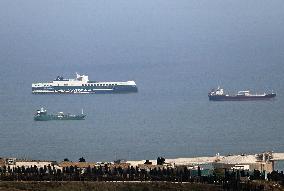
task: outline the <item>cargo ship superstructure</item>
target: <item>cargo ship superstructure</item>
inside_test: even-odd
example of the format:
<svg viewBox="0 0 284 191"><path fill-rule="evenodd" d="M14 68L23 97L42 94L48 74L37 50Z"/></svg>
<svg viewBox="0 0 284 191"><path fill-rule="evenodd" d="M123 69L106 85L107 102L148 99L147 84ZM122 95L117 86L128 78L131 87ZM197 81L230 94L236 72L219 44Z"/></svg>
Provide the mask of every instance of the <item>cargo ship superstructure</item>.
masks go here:
<svg viewBox="0 0 284 191"><path fill-rule="evenodd" d="M240 91L235 95L233 95L225 94L223 89L219 87L215 90L216 89L212 89L208 94L209 100L212 101L243 101L262 100L267 100L276 97L276 93L271 93L255 94L251 94L249 90L241 91Z"/></svg>
<svg viewBox="0 0 284 191"><path fill-rule="evenodd" d="M80 75L76 73L76 78L74 79L66 79L61 76L59 76L54 80L50 82L34 83L32 83L32 93L36 94L57 93L79 94L100 93L126 93L137 92L138 90L135 81L115 82L104 82L90 81L87 75Z"/></svg>
<svg viewBox="0 0 284 191"><path fill-rule="evenodd" d="M43 108L40 108L42 109L36 111L34 118L35 121L42 121L59 120L84 120L86 116L83 112L83 110L82 109L82 113L78 115L69 114L64 114L63 112L59 112L56 114L49 114L46 112L48 111Z"/></svg>

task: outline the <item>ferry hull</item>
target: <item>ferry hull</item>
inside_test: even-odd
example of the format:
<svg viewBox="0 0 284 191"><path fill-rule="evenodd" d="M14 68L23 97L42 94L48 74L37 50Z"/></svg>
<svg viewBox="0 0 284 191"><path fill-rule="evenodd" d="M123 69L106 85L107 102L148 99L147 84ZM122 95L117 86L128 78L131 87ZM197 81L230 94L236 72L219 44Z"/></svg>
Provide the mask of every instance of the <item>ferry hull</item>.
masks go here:
<svg viewBox="0 0 284 191"><path fill-rule="evenodd" d="M275 97L277 95L273 93L272 94L268 94L263 96L236 96L220 95L208 95L210 101L246 101L263 100L270 100L270 99Z"/></svg>
<svg viewBox="0 0 284 191"><path fill-rule="evenodd" d="M79 86L75 87L69 87L71 86L67 87L61 87L47 88L43 87L39 88L32 88L32 93L35 94L105 94L124 93L134 93L138 92L138 88L135 86L117 86L110 88L101 88L83 87Z"/></svg>

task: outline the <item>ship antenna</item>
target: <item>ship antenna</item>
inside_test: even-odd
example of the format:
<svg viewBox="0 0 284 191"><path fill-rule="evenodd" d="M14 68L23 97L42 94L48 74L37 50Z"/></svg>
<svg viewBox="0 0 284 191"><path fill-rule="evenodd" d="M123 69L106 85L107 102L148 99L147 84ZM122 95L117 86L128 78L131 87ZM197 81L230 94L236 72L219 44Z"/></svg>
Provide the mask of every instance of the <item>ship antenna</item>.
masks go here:
<svg viewBox="0 0 284 191"><path fill-rule="evenodd" d="M82 110L82 116L84 114L83 111L83 107Z"/></svg>
<svg viewBox="0 0 284 191"><path fill-rule="evenodd" d="M76 74L77 80L80 76L77 71Z"/></svg>

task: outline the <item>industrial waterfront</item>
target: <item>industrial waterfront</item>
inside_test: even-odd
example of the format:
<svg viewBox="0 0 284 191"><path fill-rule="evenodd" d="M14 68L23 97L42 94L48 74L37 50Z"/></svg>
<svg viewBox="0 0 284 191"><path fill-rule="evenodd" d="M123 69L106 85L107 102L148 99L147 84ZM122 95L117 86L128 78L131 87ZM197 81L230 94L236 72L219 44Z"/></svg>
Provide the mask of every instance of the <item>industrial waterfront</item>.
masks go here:
<svg viewBox="0 0 284 191"><path fill-rule="evenodd" d="M68 189L74 190L77 186L85 190L91 189L86 187L77 182L87 182L97 188L97 185L93 182L108 182L109 184L104 186L104 191L108 188L119 190L122 183L127 183L124 189L132 187L132 189L139 190L141 185L144 187L152 187L160 190L163 186L169 190L174 190L178 188L180 190L244 190L258 191L267 190L284 190L284 176L283 171L276 171L274 167L276 161L284 161L284 153L263 152L265 153L221 156L220 154L209 157L180 158L172 159L166 159L158 156L157 160L145 160L137 161L117 160L113 162L87 162L82 156L77 162L73 162L66 158L62 162L33 160L10 158L0 158L0 189L5 185L5 181L17 181L26 182L21 184L22 190L33 185L35 190L45 187L49 187L53 184L38 183L36 187L33 184L40 181L62 182L61 187L65 189L66 185L62 187L66 182L74 186ZM10 184L5 186L8 188L19 187L19 185ZM181 184L185 184L188 183L192 186L180 188ZM151 185L155 182L155 186Z"/></svg>
<svg viewBox="0 0 284 191"><path fill-rule="evenodd" d="M280 161L284 162L284 153L264 152L263 153L251 154L247 154L231 155L223 156L218 153L214 156L205 156L189 158L182 158L168 159L163 157L159 157L154 160L140 160L136 161L130 160L120 159L113 161L96 162L86 161L85 157L81 157L78 161L71 161L67 158L59 162L55 161L41 160L27 159L9 158L5 157L0 158L0 169L2 173L4 169L9 169L16 172L18 168L25 168L36 167L37 169L44 168L51 168L56 171L58 170L62 170L67 167L70 168L71 166L80 169L80 172L84 173L88 168L103 166L107 165L111 168L117 167L121 167L122 169L135 168L145 169L144 170L169 168L172 169L178 169L187 168L188 170L197 171L199 170L201 174L207 176L212 175L214 170L218 169L237 170L241 171L252 172L256 170L264 174L266 178L268 173L275 171L279 171L275 167L275 162Z"/></svg>

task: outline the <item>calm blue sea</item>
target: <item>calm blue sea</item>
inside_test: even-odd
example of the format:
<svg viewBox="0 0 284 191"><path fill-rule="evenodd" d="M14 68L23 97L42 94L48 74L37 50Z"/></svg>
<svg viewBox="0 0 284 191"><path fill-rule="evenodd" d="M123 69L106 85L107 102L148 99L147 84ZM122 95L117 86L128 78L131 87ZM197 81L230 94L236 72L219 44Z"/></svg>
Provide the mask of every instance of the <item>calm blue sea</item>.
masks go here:
<svg viewBox="0 0 284 191"><path fill-rule="evenodd" d="M284 128L284 74L284 1L276 0L268 2L263 0L218 1L204 0L200 1L138 0L59 1L55 0L43 1L31 0L23 1L0 1L0 156L36 159L47 159L60 161L66 158L76 161L82 156L88 161L112 161L116 159L154 159L161 155L167 158L188 157L219 154L252 153L267 151L284 152ZM75 72L88 75L91 80L106 81L135 80L140 91L135 94L99 95L32 95L31 90L31 82L52 81L58 74L70 78L75 77ZM219 85L229 93L248 89L260 93L271 90L277 93L277 98L272 101L228 102L208 102L207 91ZM82 108L87 115L86 121L60 121L38 122L33 121L33 114L39 107L46 107L49 112L63 111L73 113L80 113Z"/></svg>

